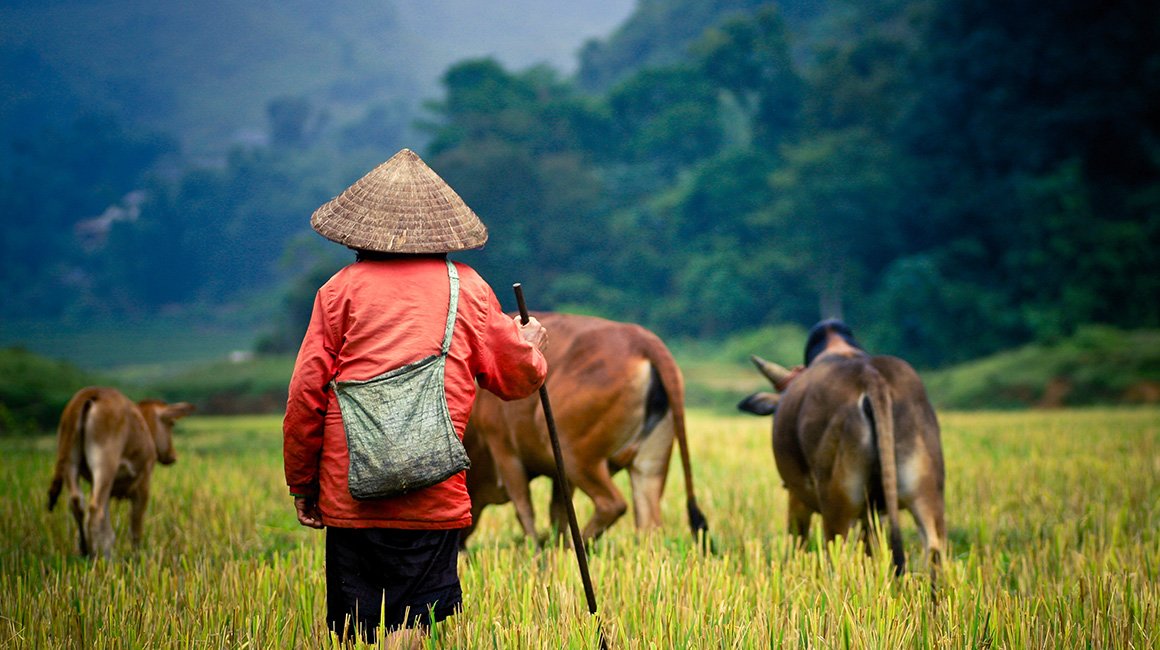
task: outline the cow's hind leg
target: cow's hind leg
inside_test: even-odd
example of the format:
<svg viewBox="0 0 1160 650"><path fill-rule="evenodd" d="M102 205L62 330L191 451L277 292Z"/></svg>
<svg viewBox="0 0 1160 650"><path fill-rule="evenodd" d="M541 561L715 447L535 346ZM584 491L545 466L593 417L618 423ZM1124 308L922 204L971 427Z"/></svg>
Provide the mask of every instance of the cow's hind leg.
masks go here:
<svg viewBox="0 0 1160 650"><path fill-rule="evenodd" d="M574 486L569 482L569 492L565 497L560 494L561 487L558 481L553 477L552 484L550 507L550 517L555 543L559 544L562 539L566 539L566 544L570 545L570 538L568 538L570 524L566 504L572 497L574 493Z"/></svg>
<svg viewBox="0 0 1160 650"><path fill-rule="evenodd" d="M937 603L939 590L938 583L946 541L943 495L936 488L931 480L928 491L923 491L913 498L907 506L914 518L924 546L924 552L928 562L930 579L930 591L932 599Z"/></svg>
<svg viewBox="0 0 1160 650"><path fill-rule="evenodd" d="M831 541L838 535L845 536L854 521L858 521L860 507L853 505L840 496L823 500L822 509L823 528L826 541Z"/></svg>
<svg viewBox="0 0 1160 650"><path fill-rule="evenodd" d="M78 538L78 552L82 555L89 555L91 551L85 531L85 518L84 497L83 493L78 489L75 493L71 494L69 500L69 509L76 523Z"/></svg>
<svg viewBox="0 0 1160 650"><path fill-rule="evenodd" d="M877 532L881 527L881 521L874 510L873 506L868 503L861 517L861 527L860 540L863 546L864 551L867 556L873 556L878 540Z"/></svg>
<svg viewBox="0 0 1160 650"><path fill-rule="evenodd" d="M89 449L87 455L89 457L92 476L92 490L83 514L83 530L92 553L106 557L112 554L115 539L109 511L111 494L116 471L116 462L105 462L108 456L102 454L99 449Z"/></svg>
<svg viewBox="0 0 1160 650"><path fill-rule="evenodd" d="M78 473L77 462L72 462L66 471L64 478L68 493L68 508L76 523L78 540L78 552L82 555L89 555L91 551L85 528L85 513L84 500L85 496L81 488Z"/></svg>
<svg viewBox="0 0 1160 650"><path fill-rule="evenodd" d="M108 557L112 554L115 540L115 534L112 527L109 509L109 491L107 490L102 494L94 484L93 492L85 509L83 527L89 546L90 552L96 555Z"/></svg>
<svg viewBox="0 0 1160 650"><path fill-rule="evenodd" d="M661 509L661 497L664 486L665 474L647 473L630 469L630 482L632 491L634 514L634 520L636 528L643 531L659 528L662 524Z"/></svg>
<svg viewBox="0 0 1160 650"><path fill-rule="evenodd" d="M838 454L838 461L834 465L829 479L824 483L817 481L824 494L820 501L825 538L829 542L839 535L845 536L854 522L861 518L866 507L865 481L869 473L856 453L848 453L844 450Z"/></svg>
<svg viewBox="0 0 1160 650"><path fill-rule="evenodd" d="M84 516L84 530L89 543L91 553L99 556L108 557L112 555L115 541L115 534L113 530L109 511L110 507L109 490L101 494L94 485L93 493L86 508Z"/></svg>
<svg viewBox="0 0 1160 650"><path fill-rule="evenodd" d="M860 525L859 540L867 557L873 556L874 552L873 546L875 542L873 533L874 529L874 522L875 518L871 516L869 507L862 514L860 518L861 527Z"/></svg>
<svg viewBox="0 0 1160 650"><path fill-rule="evenodd" d="M607 465L602 459L594 465L582 468L573 479L575 486L589 496L594 504L595 512L583 528L583 539L588 540L595 540L621 517L626 513L628 506L624 498L613 482Z"/></svg>
<svg viewBox="0 0 1160 650"><path fill-rule="evenodd" d="M787 523L789 532L796 538L798 547L803 547L807 544L811 519L813 511L805 502L799 499L792 491L788 491L788 498Z"/></svg>
<svg viewBox="0 0 1160 650"><path fill-rule="evenodd" d="M831 419L823 436L817 457L820 464L814 468L814 482L818 489L825 539L829 542L839 535L845 536L854 522L862 518L867 508L867 483L870 477L874 458L870 429L860 410L855 407L836 413Z"/></svg>
<svg viewBox="0 0 1160 650"><path fill-rule="evenodd" d="M85 528L85 509L84 504L85 496L80 483L80 467L85 461L79 441L70 451L70 457L63 472L63 482L68 494L68 508L76 523L78 542L78 552L82 555L89 555L91 551Z"/></svg>
<svg viewBox="0 0 1160 650"><path fill-rule="evenodd" d="M143 537L143 523L149 497L149 478L147 475L142 482L138 485L133 495L131 505L130 525L131 541L134 547L139 547Z"/></svg>
<svg viewBox="0 0 1160 650"><path fill-rule="evenodd" d="M658 528L662 524L661 501L665 486L672 450L673 438L672 415L670 412L650 433L641 446L628 469L632 492L635 524L638 530L646 530Z"/></svg>
<svg viewBox="0 0 1160 650"><path fill-rule="evenodd" d="M941 563L943 554L946 537L943 496L934 489L930 490L915 497L908 507L914 518L924 546L924 550L931 567L932 577L936 573Z"/></svg>
<svg viewBox="0 0 1160 650"><path fill-rule="evenodd" d="M521 526L526 536L530 539L537 539L535 527L535 515L530 493L530 481L527 470L514 453L506 451L502 453L493 453L496 462L496 466L508 495L514 506Z"/></svg>
<svg viewBox="0 0 1160 650"><path fill-rule="evenodd" d="M914 519L923 544L924 554L929 564L932 578L935 578L943 556L946 539L944 515L944 496L939 484L938 474L935 469L935 464L926 451L925 445L921 437L917 441L916 448L909 457L905 457L900 460L899 484L901 505L909 510Z"/></svg>

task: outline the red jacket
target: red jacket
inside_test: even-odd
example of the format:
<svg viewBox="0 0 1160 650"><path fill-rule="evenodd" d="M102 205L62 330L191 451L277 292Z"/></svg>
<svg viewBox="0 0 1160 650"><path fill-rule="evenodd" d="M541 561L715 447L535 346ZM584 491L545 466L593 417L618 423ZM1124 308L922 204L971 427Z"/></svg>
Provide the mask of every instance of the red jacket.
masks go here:
<svg viewBox="0 0 1160 650"><path fill-rule="evenodd" d="M472 522L464 471L434 486L393 498L368 501L357 501L348 493L348 452L337 399L327 385L332 379L363 380L439 352L445 328L450 291L447 267L441 256L357 262L342 269L318 290L310 323L293 369L283 430L285 474L292 495L318 497L323 522L326 526L425 529L463 528ZM546 377L547 365L541 352L522 338L514 321L502 312L492 289L472 268L456 262L461 284L457 318L446 366L446 395L451 418L462 439L478 385L505 399L525 397L537 390Z"/></svg>

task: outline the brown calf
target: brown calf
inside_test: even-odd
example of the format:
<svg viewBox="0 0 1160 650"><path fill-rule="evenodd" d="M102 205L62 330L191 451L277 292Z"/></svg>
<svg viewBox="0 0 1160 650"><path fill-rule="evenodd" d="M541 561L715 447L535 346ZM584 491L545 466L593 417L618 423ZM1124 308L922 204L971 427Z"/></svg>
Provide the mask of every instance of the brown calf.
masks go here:
<svg viewBox="0 0 1160 650"><path fill-rule="evenodd" d="M68 490L70 510L77 522L80 554L111 555L115 537L109 518L109 498L131 499L131 535L134 545L140 545L144 516L149 494L149 482L155 461L167 465L176 461L172 440L172 428L175 421L193 411L193 406L184 402L170 405L153 399L135 403L113 388L87 387L77 392L64 408L58 430L58 456L48 495L48 508L53 509L64 484ZM93 485L86 504L78 478L84 478Z"/></svg>
<svg viewBox="0 0 1160 650"><path fill-rule="evenodd" d="M890 542L897 574L905 568L898 514L900 505L912 512L933 570L939 564L946 538L944 515L944 469L938 421L916 371L897 357L868 355L854 340L849 328L839 321L822 321L811 332L807 348L805 370L790 381L780 396L757 392L738 404L740 409L759 414L776 413L773 426L773 450L776 464L789 496L789 529L803 540L807 537L812 514L821 512L826 540L845 533L856 519L862 520L864 541L870 528L871 508L886 511L890 526ZM774 384L784 383L790 371L755 357L758 367Z"/></svg>
<svg viewBox="0 0 1160 650"><path fill-rule="evenodd" d="M682 376L673 358L659 338L642 327L592 317L539 312L535 315L550 333L551 341L545 353L549 369L547 384L569 483L593 499L596 510L581 532L586 540L598 537L627 511L627 502L612 481L612 474L627 467L632 489L636 528L651 529L661 525L660 501L665 484L674 437L679 445L684 473L689 521L695 535L707 530L707 524L696 503L685 432ZM486 505L512 501L525 534L535 539L535 517L528 487L532 477L555 474L554 459L538 395L506 403L486 391L478 392L464 440L472 465L467 477L475 522ZM551 518L559 534L567 530L566 506L552 490Z"/></svg>

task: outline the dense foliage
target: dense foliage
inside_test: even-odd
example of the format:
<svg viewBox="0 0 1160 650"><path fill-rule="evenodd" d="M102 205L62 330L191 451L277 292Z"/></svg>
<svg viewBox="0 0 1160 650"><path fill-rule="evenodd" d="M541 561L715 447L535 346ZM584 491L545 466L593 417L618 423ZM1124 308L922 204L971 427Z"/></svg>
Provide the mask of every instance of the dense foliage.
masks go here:
<svg viewBox="0 0 1160 650"><path fill-rule="evenodd" d="M523 281L536 307L585 311L645 323L666 336L716 337L780 322L807 326L820 317L845 316L873 349L903 354L921 366L939 366L1036 340L1049 342L1093 321L1128 328L1160 326L1160 94L1160 4L1071 0L1051 5L990 0L879 0L851 3L643 0L618 32L585 48L575 80L544 66L513 72L491 59L460 61L443 74L443 97L429 103L424 156L489 224L492 239L484 250L462 256L498 287ZM315 207L405 143L404 117L381 105L340 123L306 99L282 97L269 102L270 142L236 150L222 167L173 170L172 138L129 130L114 119L81 118L12 143L0 166L0 208L8 217L0 268L11 295L0 308L5 315L118 313L184 303L228 303L297 280L281 326L264 340L268 350L290 349L302 329L302 296L342 260L306 230L306 217Z"/></svg>
<svg viewBox="0 0 1160 650"><path fill-rule="evenodd" d="M1158 323L1160 209L1160 7L1147 3L1068 2L1045 11L1038 4L965 1L832 3L806 53L798 53L778 7L767 3L707 28L678 60L639 69L602 93L587 96L536 71L509 74L487 61L467 61L448 71L433 159L493 223L497 247L482 252L481 268L539 278L547 300L650 323L664 332L707 337L767 322L808 322L820 316L846 316L876 348L903 353L923 365L944 364L1031 340L1050 340L1090 321L1137 327ZM627 57L640 21L657 12L657 3L646 3L608 44ZM563 236L571 249L566 264L558 256ZM690 14L675 12L657 20L674 21Z"/></svg>
<svg viewBox="0 0 1160 650"><path fill-rule="evenodd" d="M35 434L55 430L60 414L74 393L87 385L99 383L94 376L70 364L45 358L21 349L0 349L0 436L16 434Z"/></svg>

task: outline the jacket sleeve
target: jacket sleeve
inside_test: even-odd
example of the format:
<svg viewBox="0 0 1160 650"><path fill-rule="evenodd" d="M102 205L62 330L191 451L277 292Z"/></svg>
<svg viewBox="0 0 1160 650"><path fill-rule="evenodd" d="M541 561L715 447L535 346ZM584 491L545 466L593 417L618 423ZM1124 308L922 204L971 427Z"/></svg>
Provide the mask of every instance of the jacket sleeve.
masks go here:
<svg viewBox="0 0 1160 650"><path fill-rule="evenodd" d="M284 471L292 495L310 497L318 495L319 465L321 454L325 420L329 397L329 383L333 377L337 358L338 338L329 323L321 290L316 295L310 322L298 354L289 387L289 394L283 426Z"/></svg>
<svg viewBox="0 0 1160 650"><path fill-rule="evenodd" d="M482 334L481 367L476 378L480 386L505 400L519 399L534 393L545 381L547 373L547 362L540 350L522 338L517 324L500 309L498 301L489 289L487 313Z"/></svg>

